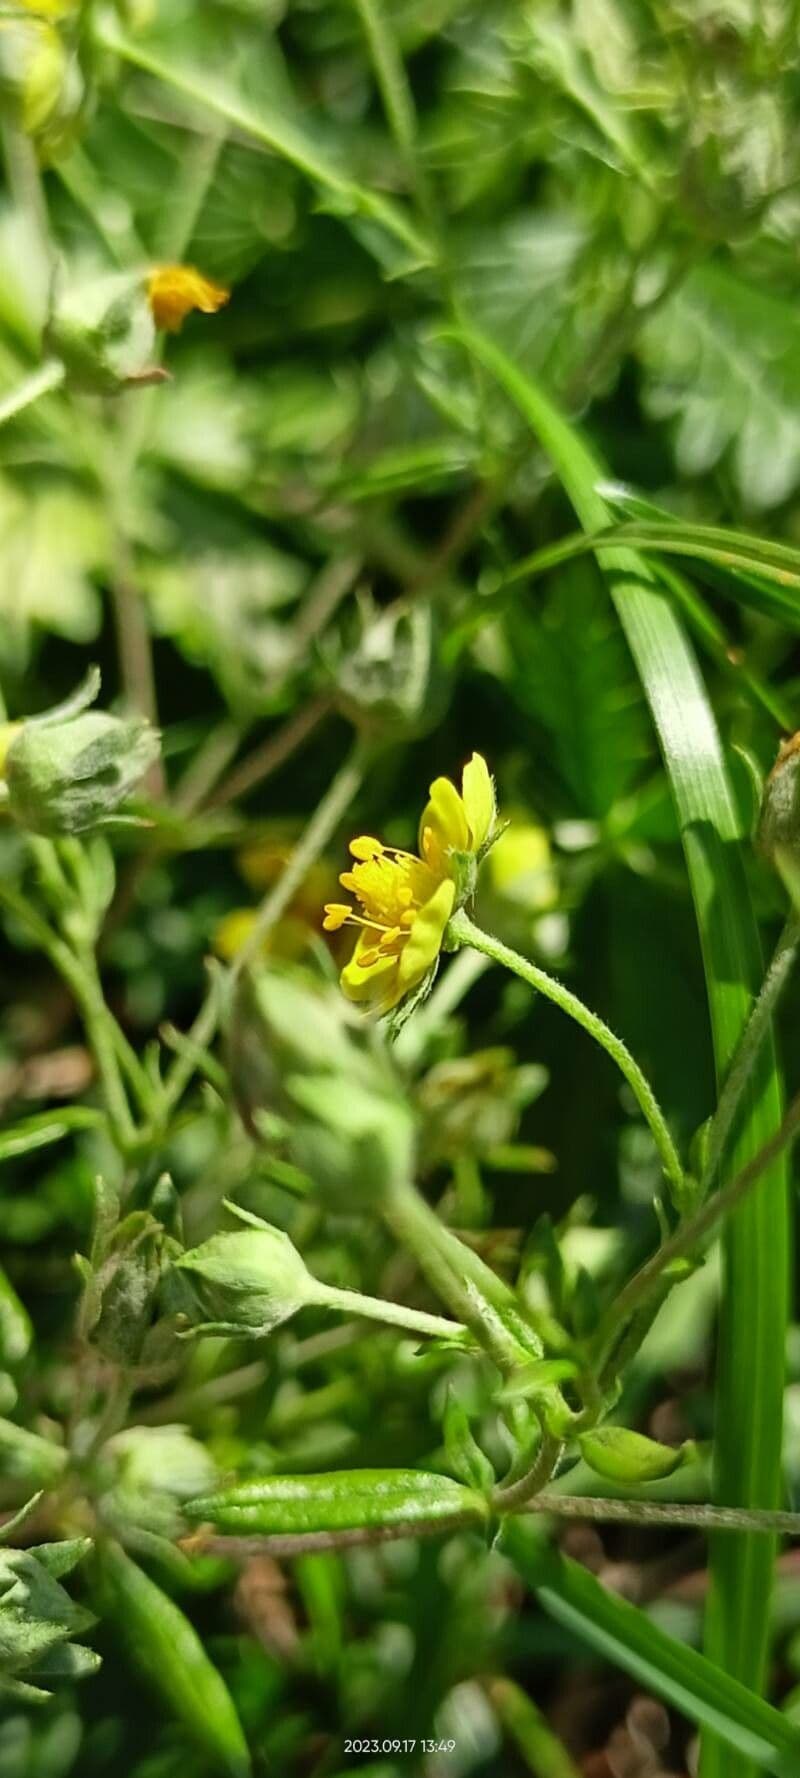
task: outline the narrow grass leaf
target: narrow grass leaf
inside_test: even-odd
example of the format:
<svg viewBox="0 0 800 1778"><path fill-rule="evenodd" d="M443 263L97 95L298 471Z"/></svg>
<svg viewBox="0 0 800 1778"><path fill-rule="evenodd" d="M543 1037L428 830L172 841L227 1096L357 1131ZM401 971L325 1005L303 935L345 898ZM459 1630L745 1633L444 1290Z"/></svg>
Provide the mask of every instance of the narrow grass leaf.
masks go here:
<svg viewBox="0 0 800 1778"><path fill-rule="evenodd" d="M718 1078L723 1078L763 974L759 937L746 883L735 804L711 707L690 645L673 606L659 589L651 568L632 548L622 546L604 556L602 567L650 703L673 790L696 911L705 970ZM788 1291L789 1230L785 1164L779 1160L729 1222L724 1237L724 1282L719 1337L714 1490L719 1503L775 1508L781 1489L781 1440ZM706 1631L709 1656L755 1691L762 1689L765 1675L774 1553L772 1540L750 1533L713 1540L712 1581ZM599 490L603 467L580 435L539 388L482 334L463 329L460 336L470 353L492 373L529 422L547 452L585 530L597 531L609 522L609 510ZM782 1090L773 1040L768 1040L754 1075L730 1164L736 1171L765 1144L781 1122ZM732 1757L713 1736L703 1746L702 1778L752 1778L753 1762L743 1751Z"/></svg>

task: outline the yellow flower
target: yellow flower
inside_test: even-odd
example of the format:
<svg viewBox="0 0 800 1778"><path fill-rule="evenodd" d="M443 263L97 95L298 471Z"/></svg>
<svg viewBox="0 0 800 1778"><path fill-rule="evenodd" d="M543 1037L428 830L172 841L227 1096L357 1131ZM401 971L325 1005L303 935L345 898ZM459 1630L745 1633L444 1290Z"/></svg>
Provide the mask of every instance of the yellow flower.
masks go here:
<svg viewBox="0 0 800 1778"><path fill-rule="evenodd" d="M59 19L71 12L77 10L77 0L21 0L22 8L39 16ZM20 0L16 0L19 5Z"/></svg>
<svg viewBox="0 0 800 1778"><path fill-rule="evenodd" d="M230 291L206 277L196 268L189 265L167 264L154 267L147 278L147 294L153 318L157 328L175 332L179 331L186 316L195 308L206 314L214 314L229 301Z"/></svg>
<svg viewBox="0 0 800 1778"><path fill-rule="evenodd" d="M326 897L334 890L336 880L334 868L327 859L314 861L282 917L269 931L262 947L262 953L289 959L300 958L311 942L316 941ZM264 893L282 876L292 852L292 841L275 836L245 848L237 854L236 863L249 888ZM214 950L227 962L231 962L247 942L257 919L257 907L238 907L228 911L217 924L213 936ZM3 731L0 727L0 751Z"/></svg>
<svg viewBox="0 0 800 1778"><path fill-rule="evenodd" d="M341 984L346 997L382 1015L422 984L435 967L453 908L471 891L475 861L491 842L495 820L494 790L486 762L475 753L463 771L461 793L447 777L434 780L419 826L419 855L384 846L379 840L364 836L350 842L353 866L339 878L361 908L356 914L351 903L327 903L323 928L332 932L347 924L361 928L352 957L341 974Z"/></svg>

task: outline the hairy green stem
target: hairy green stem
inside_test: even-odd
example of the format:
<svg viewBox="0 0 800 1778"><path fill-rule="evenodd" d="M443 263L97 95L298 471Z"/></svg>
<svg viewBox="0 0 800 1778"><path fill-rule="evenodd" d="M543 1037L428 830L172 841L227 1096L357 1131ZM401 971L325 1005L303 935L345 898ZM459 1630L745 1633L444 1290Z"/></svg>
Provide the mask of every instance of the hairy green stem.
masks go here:
<svg viewBox="0 0 800 1778"><path fill-rule="evenodd" d="M366 1296L358 1291L320 1285L318 1300L322 1306L334 1308L350 1315L358 1315L407 1330L435 1337L460 1340L466 1332L465 1327L458 1322L383 1299Z"/></svg>
<svg viewBox="0 0 800 1778"><path fill-rule="evenodd" d="M412 1253L422 1273L460 1321L469 1327L500 1368L506 1371L542 1354L536 1336L523 1321L511 1289L445 1225L411 1184L394 1188L382 1206L384 1219L396 1238Z"/></svg>
<svg viewBox="0 0 800 1778"><path fill-rule="evenodd" d="M232 980L257 957L269 933L286 910L313 865L328 843L361 787L374 751L371 744L358 738L348 757L333 779L289 858L281 876L261 903L250 935L231 965Z"/></svg>
<svg viewBox="0 0 800 1778"><path fill-rule="evenodd" d="M697 1529L709 1532L751 1530L764 1533L800 1537L800 1513L781 1511L716 1506L711 1504L633 1500L574 1495L549 1494L542 1491L530 1504L527 1510L566 1518L659 1527L664 1526Z"/></svg>
<svg viewBox="0 0 800 1778"><path fill-rule="evenodd" d="M710 1128L702 1184L705 1192L713 1185L736 1117L779 1000L792 972L800 945L800 917L793 913L787 920L727 1073Z"/></svg>
<svg viewBox="0 0 800 1778"><path fill-rule="evenodd" d="M739 1204L774 1160L797 1139L800 1128L800 1093L792 1102L782 1122L771 1138L726 1186L706 1200L694 1214L686 1217L674 1232L639 1269L616 1296L601 1320L595 1339L596 1348L604 1365L620 1330L645 1306L655 1291L664 1286L666 1271L678 1261L695 1255L715 1232L719 1222Z"/></svg>
<svg viewBox="0 0 800 1778"><path fill-rule="evenodd" d="M540 967L476 926L462 908L451 919L448 929L448 940L456 948L468 946L508 969L556 1005L577 1023L600 1045L617 1065L631 1089L650 1128L667 1179L679 1204L683 1201L685 1193L684 1171L665 1119L652 1088L624 1042L570 990Z"/></svg>
<svg viewBox="0 0 800 1778"><path fill-rule="evenodd" d="M180 1547L190 1554L207 1554L246 1559L256 1556L288 1557L317 1552L334 1551L395 1541L399 1539L449 1535L458 1530L478 1527L480 1523L476 1513L466 1511L446 1519L414 1520L413 1524L375 1524L339 1529L243 1536L228 1536L199 1531L181 1539Z"/></svg>
<svg viewBox="0 0 800 1778"><path fill-rule="evenodd" d="M506 1485L499 1485L492 1493L492 1504L497 1512L516 1512L539 1494L553 1475L563 1451L563 1443L556 1435L544 1430L533 1462L525 1473L516 1480Z"/></svg>
<svg viewBox="0 0 800 1778"><path fill-rule="evenodd" d="M403 161L408 179L415 194L423 222L434 236L438 234L439 224L428 180L417 153L417 121L414 100L403 60L381 0L355 0L369 51L386 118Z"/></svg>
<svg viewBox="0 0 800 1778"><path fill-rule="evenodd" d="M333 835L363 783L373 752L371 745L359 739L329 786L292 852L281 876L263 900L246 943L234 959L227 978L232 985L239 975L257 956L270 932L285 911L299 887ZM160 1111L162 1119L167 1120L178 1103L194 1073L198 1052L207 1047L215 1035L220 1015L222 995L216 978L166 1079Z"/></svg>
<svg viewBox="0 0 800 1778"><path fill-rule="evenodd" d="M123 1152L135 1141L136 1133L118 1062L116 1022L105 1001L96 968L90 968L28 903L23 895L5 884L0 884L0 902L24 927L37 946L49 959L70 988L83 1019L102 1085L110 1122Z"/></svg>
<svg viewBox="0 0 800 1778"><path fill-rule="evenodd" d="M800 1537L800 1514L688 1503L614 1499L591 1496L570 1496L540 1492L533 1498L521 1499L508 1509L509 1516L534 1513L568 1519L636 1525L646 1527L696 1529L707 1532L747 1530ZM181 1540L181 1547L192 1553L213 1554L245 1559L258 1555L293 1556L319 1551L334 1551L421 1536L451 1535L453 1531L477 1525L477 1516L467 1512L451 1518L392 1525L369 1525L331 1530L240 1536L199 1531ZM499 1489L493 1498L496 1507L501 1506Z"/></svg>
<svg viewBox="0 0 800 1778"><path fill-rule="evenodd" d="M58 359L50 359L20 383L0 401L0 426L5 424L44 395L54 391L64 382L66 373L63 365Z"/></svg>

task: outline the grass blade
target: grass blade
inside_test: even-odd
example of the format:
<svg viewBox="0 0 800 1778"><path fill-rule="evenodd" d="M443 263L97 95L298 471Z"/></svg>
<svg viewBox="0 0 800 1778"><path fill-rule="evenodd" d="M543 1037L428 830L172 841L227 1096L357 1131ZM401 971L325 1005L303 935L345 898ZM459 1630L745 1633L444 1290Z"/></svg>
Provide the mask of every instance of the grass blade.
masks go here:
<svg viewBox="0 0 800 1778"><path fill-rule="evenodd" d="M696 911L704 963L718 1076L724 1076L764 972L759 939L745 878L734 802L714 718L694 655L673 607L659 590L649 565L629 546L604 553L602 568L649 699L673 790ZM789 1229L785 1163L778 1161L757 1191L731 1218L725 1233L717 1389L715 1495L718 1503L775 1508L780 1498L784 1350L788 1305ZM708 1654L754 1691L762 1690L765 1672L774 1546L769 1538L744 1533L712 1542L712 1584L706 1629ZM604 469L579 434L550 401L489 339L473 330L461 330L462 343L497 380L525 416L550 457L585 530L596 531L609 523L609 510L598 488ZM741 1135L728 1164L737 1170L769 1140L781 1121L782 1091L772 1039L765 1044L741 1122ZM750 1778L754 1764L745 1754L724 1752L714 1736L704 1742L702 1778Z"/></svg>
<svg viewBox="0 0 800 1778"><path fill-rule="evenodd" d="M707 1730L722 1744L726 1772L733 1771L732 1755L745 1761L746 1766L788 1778L800 1769L800 1732L784 1716L702 1654L672 1638L636 1607L605 1588L588 1570L544 1545L540 1530L518 1518L507 1518L497 1544L531 1587L548 1613L587 1643L603 1658L624 1669L639 1683Z"/></svg>

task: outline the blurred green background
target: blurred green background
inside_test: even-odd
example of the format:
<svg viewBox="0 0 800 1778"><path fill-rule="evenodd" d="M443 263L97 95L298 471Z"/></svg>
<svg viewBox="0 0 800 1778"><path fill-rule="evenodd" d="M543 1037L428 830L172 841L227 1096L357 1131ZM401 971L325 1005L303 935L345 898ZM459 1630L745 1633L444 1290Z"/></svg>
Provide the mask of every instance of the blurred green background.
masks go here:
<svg viewBox="0 0 800 1778"><path fill-rule="evenodd" d="M411 845L429 779L485 754L510 828L482 873L477 913L492 930L558 973L623 1036L648 1075L684 1148L713 1106L713 1062L700 950L670 793L642 688L594 559L586 554L497 595L515 562L578 527L523 417L464 346L463 325L478 326L588 428L614 478L683 524L731 525L800 544L800 420L798 7L790 0L510 0L214 0L44 5L0 6L0 407L61 352L54 321L73 298L83 327L100 281L117 274L142 287L153 264L189 263L231 291L218 314L194 314L124 377L163 359L169 381L99 388L78 365L0 428L0 682L12 721L55 703L98 661L106 706L140 710L163 730L163 770L147 781L146 826L119 833L117 891L100 946L108 999L138 1049L167 1021L186 1029L201 1003L209 952L227 960L359 731L375 746L351 815L271 939L271 950L333 972L318 928L353 832ZM542 1778L653 1778L692 1770L691 1731L542 1616L501 1561L456 1540L246 1568L191 1595L186 1606L233 1689L262 1772L393 1778L414 1760L345 1755L345 1736L456 1738L417 1767L431 1778L535 1772ZM452 1091L453 1130L440 1131L442 1081L427 1084L431 1137L425 1184L508 1275L537 1217L569 1222L568 1249L591 1283L653 1240L658 1170L634 1103L601 1052L519 983L488 972L419 1043L413 1069L478 1057ZM412 1360L388 1333L313 1348L321 1318L259 1350L193 1348L184 1377L144 1391L136 1420L188 1423L224 1468L422 1463L439 1447L445 1357ZM68 1404L76 1282L70 1255L89 1241L95 1172L109 1161L91 1131L1 1165L3 1261L38 1335L15 1383L23 1424L50 1426ZM700 560L689 615L735 788L740 835L753 833L761 780L797 716L796 592L773 607ZM119 1661L112 1635L97 1631L103 1670L35 1718L16 1712L0 1730L0 1778L198 1775L210 1768ZM210 1089L156 1158L177 1182L190 1240L214 1227L223 1190L302 1233L331 1282L404 1290L403 1261L361 1220L289 1202ZM9 1119L92 1094L91 1067L68 993L9 922L0 1093ZM661 1437L712 1436L714 1266L676 1296L628 1378L628 1420ZM706 1546L671 1533L581 1528L565 1544L686 1640L699 1642ZM798 1565L789 1554L778 1567L772 1677L785 1698L800 1668ZM486 1681L501 1672L523 1684L570 1752L512 1733L510 1703ZM767 950L783 919L784 892L747 846L747 871ZM790 1329L786 1473L797 1486L800 1340ZM23 880L23 840L7 822L0 831L0 869ZM791 990L783 1044L789 1089L798 1086ZM94 333L90 347L105 368L114 339ZM618 489L614 516L635 513Z"/></svg>

